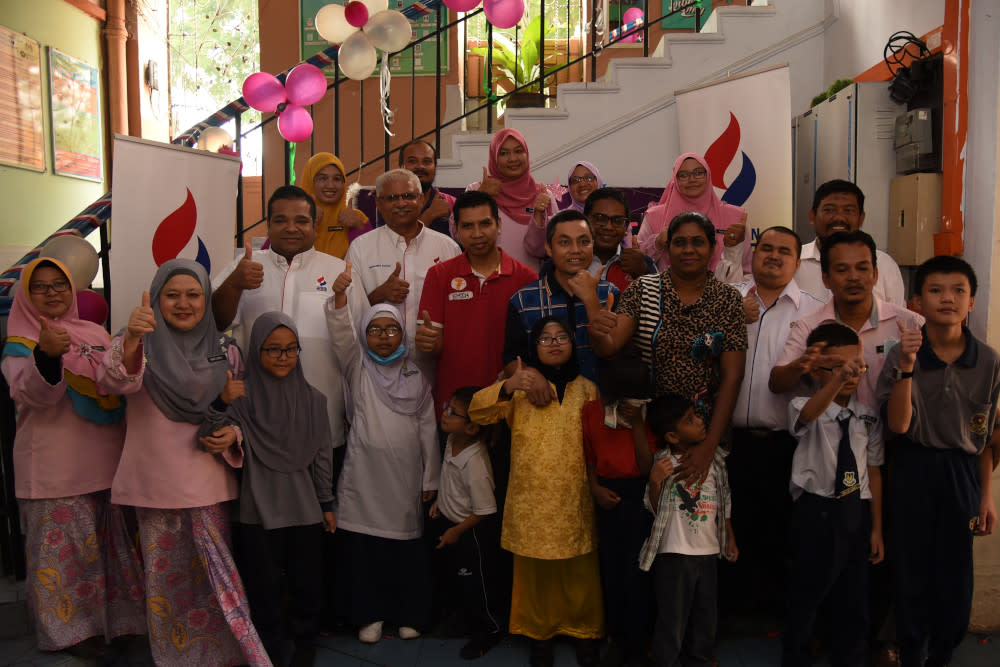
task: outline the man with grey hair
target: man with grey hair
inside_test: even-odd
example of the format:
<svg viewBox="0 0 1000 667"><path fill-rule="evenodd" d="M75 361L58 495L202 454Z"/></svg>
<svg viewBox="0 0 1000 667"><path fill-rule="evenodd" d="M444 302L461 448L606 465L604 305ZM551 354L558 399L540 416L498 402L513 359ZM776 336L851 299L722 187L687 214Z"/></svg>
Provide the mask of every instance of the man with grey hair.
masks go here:
<svg viewBox="0 0 1000 667"><path fill-rule="evenodd" d="M417 350L414 341L419 318L418 308L424 279L429 268L436 263L450 259L462 253L459 246L449 237L427 227L418 219L424 203L424 196L418 176L405 169L393 169L375 179L376 205L385 225L358 237L352 242L345 259L351 264L353 283L362 289L371 306L385 301L396 305L403 314L408 355L433 384L436 359ZM352 313L354 320L359 323L365 313Z"/></svg>

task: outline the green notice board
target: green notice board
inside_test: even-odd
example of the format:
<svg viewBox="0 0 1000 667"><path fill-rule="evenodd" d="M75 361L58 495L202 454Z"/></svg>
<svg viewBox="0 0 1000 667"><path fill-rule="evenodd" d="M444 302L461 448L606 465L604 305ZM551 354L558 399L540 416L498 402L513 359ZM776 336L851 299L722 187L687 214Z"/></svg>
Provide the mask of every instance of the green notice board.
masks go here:
<svg viewBox="0 0 1000 667"><path fill-rule="evenodd" d="M418 44L411 46L390 58L390 73L410 75L411 71L420 76L436 74L438 64L437 53L437 40L433 37ZM318 33L315 28L315 16L322 7L330 3L345 4L345 0L300 0L300 47L301 59L304 60L330 46ZM436 13L432 12L411 22L413 30L412 42L436 31L437 25ZM439 35L441 41L442 73L448 73L448 34ZM415 0L389 0L388 8L400 11L413 4ZM448 9L442 5L438 11L442 12L442 26L448 23ZM328 77L333 79L334 73L332 65L324 70ZM377 70L372 73L377 76ZM381 62L381 51L379 57Z"/></svg>
<svg viewBox="0 0 1000 667"><path fill-rule="evenodd" d="M679 8L684 8L678 13L661 20L661 28L673 30L682 29L694 29L696 8L691 0L662 0L662 16ZM703 5L704 9L701 18L701 24L703 27L712 11L712 0L704 0Z"/></svg>

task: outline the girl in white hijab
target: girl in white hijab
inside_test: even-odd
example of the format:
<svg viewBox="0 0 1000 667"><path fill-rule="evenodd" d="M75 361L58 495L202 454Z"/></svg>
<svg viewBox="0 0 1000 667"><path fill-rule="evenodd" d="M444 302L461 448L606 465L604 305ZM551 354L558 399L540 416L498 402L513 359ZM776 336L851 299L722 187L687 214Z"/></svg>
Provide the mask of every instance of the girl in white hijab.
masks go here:
<svg viewBox="0 0 1000 667"><path fill-rule="evenodd" d="M432 501L439 484L440 458L433 404L429 384L417 367L408 360L399 310L385 303L372 306L363 319L360 334L355 331L345 292L351 281L351 262L333 284L334 297L327 301L327 319L334 351L343 372L348 415L351 425L344 466L338 483L335 509L340 547L337 592L349 621L360 628L359 640L371 644L381 639L384 622L398 627L402 639L415 639L430 622L431 581L427 556L422 537L423 504Z"/></svg>

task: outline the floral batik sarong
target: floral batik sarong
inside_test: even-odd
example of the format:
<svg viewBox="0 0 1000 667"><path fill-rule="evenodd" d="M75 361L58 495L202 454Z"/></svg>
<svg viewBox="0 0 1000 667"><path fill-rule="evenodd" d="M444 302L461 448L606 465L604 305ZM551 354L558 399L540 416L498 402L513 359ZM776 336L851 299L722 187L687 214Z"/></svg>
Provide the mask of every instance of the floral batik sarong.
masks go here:
<svg viewBox="0 0 1000 667"><path fill-rule="evenodd" d="M245 592L230 551L229 522L221 504L198 508L174 509L136 508L139 526L141 555L144 561L148 630L153 657L158 666L225 665L271 666L270 661L252 623Z"/></svg>
<svg viewBox="0 0 1000 667"><path fill-rule="evenodd" d="M143 634L145 629L141 566L130 542L121 508L110 503L107 490L95 493L54 499L19 499L25 535L25 547L28 573L26 589L29 612L35 623L38 648L47 651L63 649L94 636L103 636L108 640L123 634Z"/></svg>

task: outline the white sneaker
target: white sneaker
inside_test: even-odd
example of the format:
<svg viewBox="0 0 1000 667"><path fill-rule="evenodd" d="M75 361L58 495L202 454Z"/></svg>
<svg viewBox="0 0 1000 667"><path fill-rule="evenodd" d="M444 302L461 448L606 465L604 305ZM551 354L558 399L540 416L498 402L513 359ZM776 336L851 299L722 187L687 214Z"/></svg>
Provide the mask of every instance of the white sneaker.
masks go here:
<svg viewBox="0 0 1000 667"><path fill-rule="evenodd" d="M400 626L398 634L399 638L406 640L414 639L420 637L421 633L415 629L411 627L407 626Z"/></svg>
<svg viewBox="0 0 1000 667"><path fill-rule="evenodd" d="M364 643L371 644L377 643L381 639L382 635L383 621L377 621L361 628L358 635L359 640Z"/></svg>

